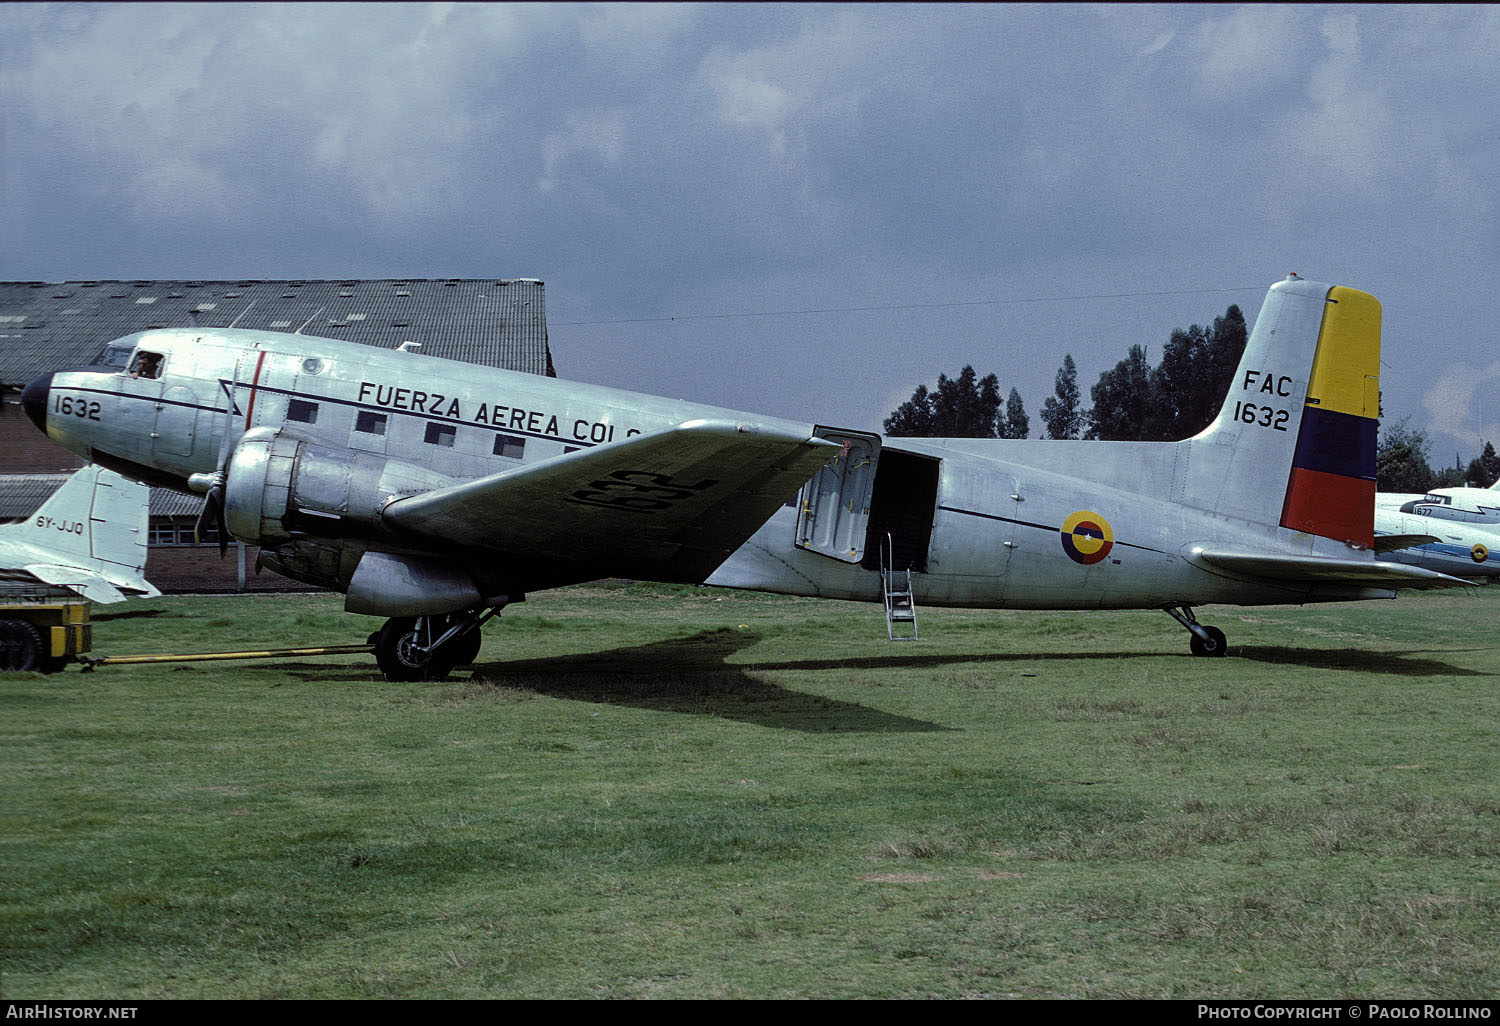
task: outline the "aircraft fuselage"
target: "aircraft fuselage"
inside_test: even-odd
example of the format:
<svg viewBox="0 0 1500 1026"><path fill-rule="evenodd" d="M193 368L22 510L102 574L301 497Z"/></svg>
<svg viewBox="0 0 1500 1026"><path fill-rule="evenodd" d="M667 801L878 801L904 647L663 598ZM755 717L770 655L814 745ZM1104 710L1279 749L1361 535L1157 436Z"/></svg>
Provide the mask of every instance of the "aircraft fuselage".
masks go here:
<svg viewBox="0 0 1500 1026"><path fill-rule="evenodd" d="M186 491L217 467L227 430L235 437L254 427L275 428L338 455L331 473L377 481L390 496L443 487L699 420L728 420L850 441L845 460L866 459L867 471L822 486L812 481L707 580L714 585L879 601L881 548L886 561L913 567L916 598L924 604L1029 608L1138 608L1226 601L1248 604L1385 595L1375 589L1318 590L1304 584L1251 581L1191 559L1193 543L1214 541L1316 553L1323 540L1214 512L1185 485L1190 454L1183 444L888 439L691 403L314 337L254 331L173 329L141 333L115 342L116 351L156 354L155 377L135 376L122 366L62 370L28 390L27 410L55 440L91 460L152 483ZM342 587L357 556L368 550L453 555L336 507L290 511L284 539L230 522L240 540L261 544L273 569L323 586ZM504 554L467 552L462 558L491 564L486 573L513 594L589 578L586 566L515 576ZM320 535L338 540L340 553L317 548Z"/></svg>

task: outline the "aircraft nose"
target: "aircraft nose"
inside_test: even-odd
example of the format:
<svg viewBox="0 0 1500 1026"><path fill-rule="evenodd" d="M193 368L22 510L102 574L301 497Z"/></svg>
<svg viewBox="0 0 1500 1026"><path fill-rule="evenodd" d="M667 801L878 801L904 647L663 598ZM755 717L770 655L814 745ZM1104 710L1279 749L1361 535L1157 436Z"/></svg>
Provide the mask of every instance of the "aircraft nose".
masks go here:
<svg viewBox="0 0 1500 1026"><path fill-rule="evenodd" d="M25 413L41 431L45 433L50 390L54 374L48 373L35 379L26 386L22 393L22 405Z"/></svg>

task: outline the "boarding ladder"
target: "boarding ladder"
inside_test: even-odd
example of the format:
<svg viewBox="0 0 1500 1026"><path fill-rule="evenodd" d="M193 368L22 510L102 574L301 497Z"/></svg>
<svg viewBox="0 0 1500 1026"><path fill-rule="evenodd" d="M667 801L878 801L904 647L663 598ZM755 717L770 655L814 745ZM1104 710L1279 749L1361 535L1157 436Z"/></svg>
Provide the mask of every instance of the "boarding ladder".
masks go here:
<svg viewBox="0 0 1500 1026"><path fill-rule="evenodd" d="M917 640L918 634L910 569L898 570L892 566L893 541L888 533L880 551L880 566L885 614L888 627L888 636L892 641ZM909 631L902 625L909 625Z"/></svg>

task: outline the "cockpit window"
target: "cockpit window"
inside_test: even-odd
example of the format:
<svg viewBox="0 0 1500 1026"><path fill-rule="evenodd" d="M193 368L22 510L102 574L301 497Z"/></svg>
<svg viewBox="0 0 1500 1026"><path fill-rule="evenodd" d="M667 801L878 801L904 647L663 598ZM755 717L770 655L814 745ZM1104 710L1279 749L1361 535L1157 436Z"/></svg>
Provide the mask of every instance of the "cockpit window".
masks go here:
<svg viewBox="0 0 1500 1026"><path fill-rule="evenodd" d="M1430 503L1446 505L1451 505L1453 497L1433 494L1427 494L1422 501Z"/></svg>
<svg viewBox="0 0 1500 1026"><path fill-rule="evenodd" d="M153 379L159 378L162 372L163 354L143 350L139 350L130 366L131 377Z"/></svg>
<svg viewBox="0 0 1500 1026"><path fill-rule="evenodd" d="M90 364L93 366L112 367L122 371L127 368L132 350L130 346L121 346L114 343L108 343Z"/></svg>

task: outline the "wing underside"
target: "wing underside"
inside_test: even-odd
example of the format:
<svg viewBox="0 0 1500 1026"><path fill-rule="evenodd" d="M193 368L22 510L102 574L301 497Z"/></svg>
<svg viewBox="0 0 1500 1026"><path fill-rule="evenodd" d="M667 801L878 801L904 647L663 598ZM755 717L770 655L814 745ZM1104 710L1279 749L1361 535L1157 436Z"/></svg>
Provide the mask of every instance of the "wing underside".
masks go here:
<svg viewBox="0 0 1500 1026"><path fill-rule="evenodd" d="M381 521L431 548L498 554L529 564L571 568L578 579L617 576L700 583L774 513L840 448L806 431L714 421L692 421L665 430L574 453L463 484L392 501L383 511Z"/></svg>

